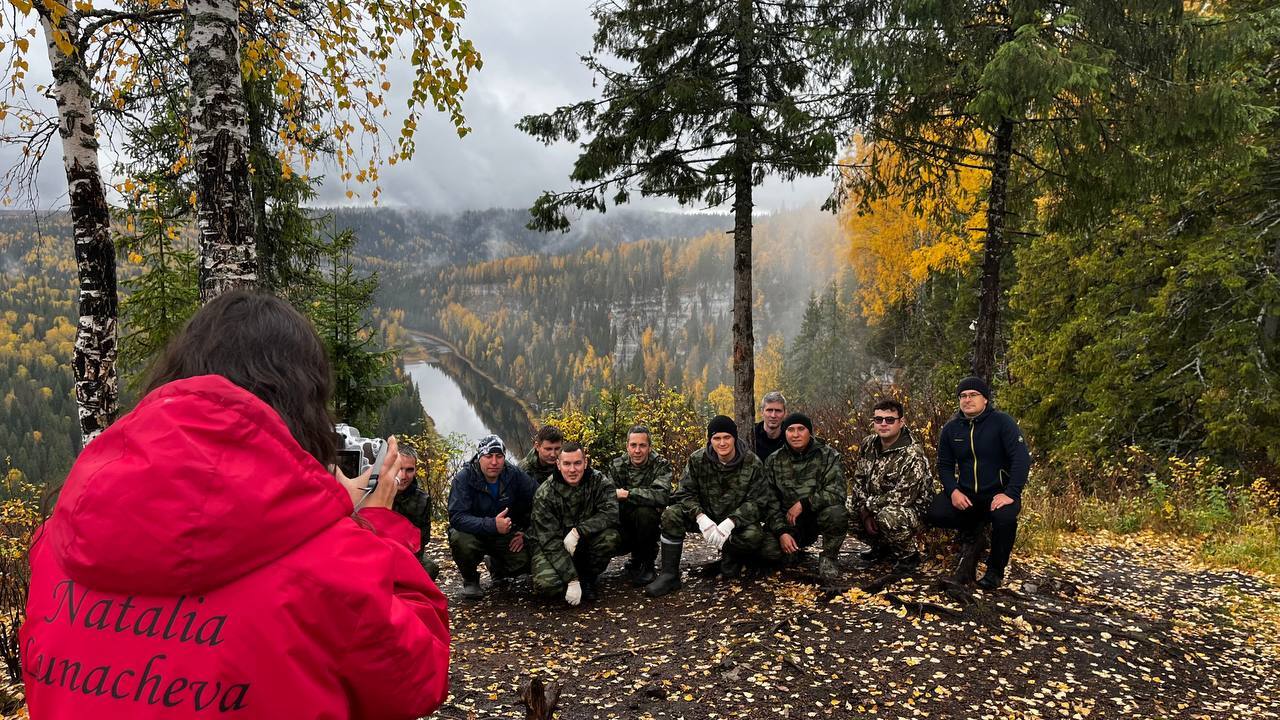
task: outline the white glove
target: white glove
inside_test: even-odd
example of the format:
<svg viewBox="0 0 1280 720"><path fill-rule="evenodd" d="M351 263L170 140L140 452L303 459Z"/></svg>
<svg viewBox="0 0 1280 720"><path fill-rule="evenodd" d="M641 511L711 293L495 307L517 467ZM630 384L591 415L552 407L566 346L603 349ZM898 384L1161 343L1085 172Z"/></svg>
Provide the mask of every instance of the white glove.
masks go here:
<svg viewBox="0 0 1280 720"><path fill-rule="evenodd" d="M717 526L718 531L722 534L726 541L730 536L736 524L729 518L727 518Z"/></svg>
<svg viewBox="0 0 1280 720"><path fill-rule="evenodd" d="M697 515L697 523L700 531L705 541L714 546L718 547L717 540L720 536L719 530L716 524L704 514ZM720 544L723 544L723 540L720 540Z"/></svg>
<svg viewBox="0 0 1280 720"><path fill-rule="evenodd" d="M570 555L574 554L580 538L580 534L576 528L572 528L563 540L563 544L566 550Z"/></svg>
<svg viewBox="0 0 1280 720"><path fill-rule="evenodd" d="M565 595L565 601L571 606L576 606L580 604L582 596L582 591L580 581L576 579L568 583Z"/></svg>

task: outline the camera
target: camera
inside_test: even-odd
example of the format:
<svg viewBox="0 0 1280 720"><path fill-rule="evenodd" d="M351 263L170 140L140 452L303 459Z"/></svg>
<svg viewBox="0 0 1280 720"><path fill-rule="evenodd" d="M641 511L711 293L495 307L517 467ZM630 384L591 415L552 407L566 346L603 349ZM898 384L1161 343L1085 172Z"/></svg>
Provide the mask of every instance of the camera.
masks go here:
<svg viewBox="0 0 1280 720"><path fill-rule="evenodd" d="M387 442L382 438L364 438L358 429L345 423L340 423L335 426L337 445L338 467L346 477L353 479L373 466L374 470L366 490L371 491L376 487L378 476L387 451Z"/></svg>

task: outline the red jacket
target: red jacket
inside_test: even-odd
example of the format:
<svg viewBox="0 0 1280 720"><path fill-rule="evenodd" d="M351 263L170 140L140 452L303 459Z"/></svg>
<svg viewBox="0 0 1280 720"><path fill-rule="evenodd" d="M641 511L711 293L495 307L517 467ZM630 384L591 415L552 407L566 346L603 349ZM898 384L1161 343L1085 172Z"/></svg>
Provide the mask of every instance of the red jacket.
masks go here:
<svg viewBox="0 0 1280 720"><path fill-rule="evenodd" d="M19 640L31 718L296 718L415 718L433 711L447 695L450 636L445 598L416 560L417 530L390 509L364 509L355 522L348 492L294 440L277 413L259 399L216 375L173 382L154 392L88 446L73 467L52 517L38 533L31 552L32 575L26 617Z"/></svg>

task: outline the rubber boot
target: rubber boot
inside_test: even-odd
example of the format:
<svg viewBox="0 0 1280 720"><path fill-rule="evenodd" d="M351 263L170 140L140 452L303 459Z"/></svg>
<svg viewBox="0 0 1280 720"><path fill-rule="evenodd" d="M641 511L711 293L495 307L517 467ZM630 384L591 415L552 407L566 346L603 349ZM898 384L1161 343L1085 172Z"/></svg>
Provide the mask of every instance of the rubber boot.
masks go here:
<svg viewBox="0 0 1280 720"><path fill-rule="evenodd" d="M660 571L656 578L645 588L645 593L650 597L660 597L678 589L682 586L680 569L680 563L683 543L672 543L664 541L661 545Z"/></svg>

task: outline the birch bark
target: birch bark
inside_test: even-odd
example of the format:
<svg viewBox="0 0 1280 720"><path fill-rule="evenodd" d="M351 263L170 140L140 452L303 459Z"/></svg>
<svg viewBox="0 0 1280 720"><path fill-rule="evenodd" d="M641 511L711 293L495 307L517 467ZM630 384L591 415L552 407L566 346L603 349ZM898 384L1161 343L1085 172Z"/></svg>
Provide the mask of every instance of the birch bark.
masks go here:
<svg viewBox="0 0 1280 720"><path fill-rule="evenodd" d="M191 125L197 176L197 225L200 236L199 286L201 303L206 303L229 289L257 286L257 261L248 156L248 120L241 78L239 51L239 7L236 0L190 0L187 4L188 67L192 96Z"/></svg>
<svg viewBox="0 0 1280 720"><path fill-rule="evenodd" d="M118 382L116 368L118 302L114 248L110 234L110 218L99 168L97 130L91 102L91 91L83 54L78 47L68 55L56 40L61 37L64 47L79 38L79 17L73 12L62 13L56 20L47 7L37 4L53 75L52 90L58 111L60 136L72 218L79 287L79 316L73 361L76 400L83 443L87 444L113 422L118 412Z"/></svg>

